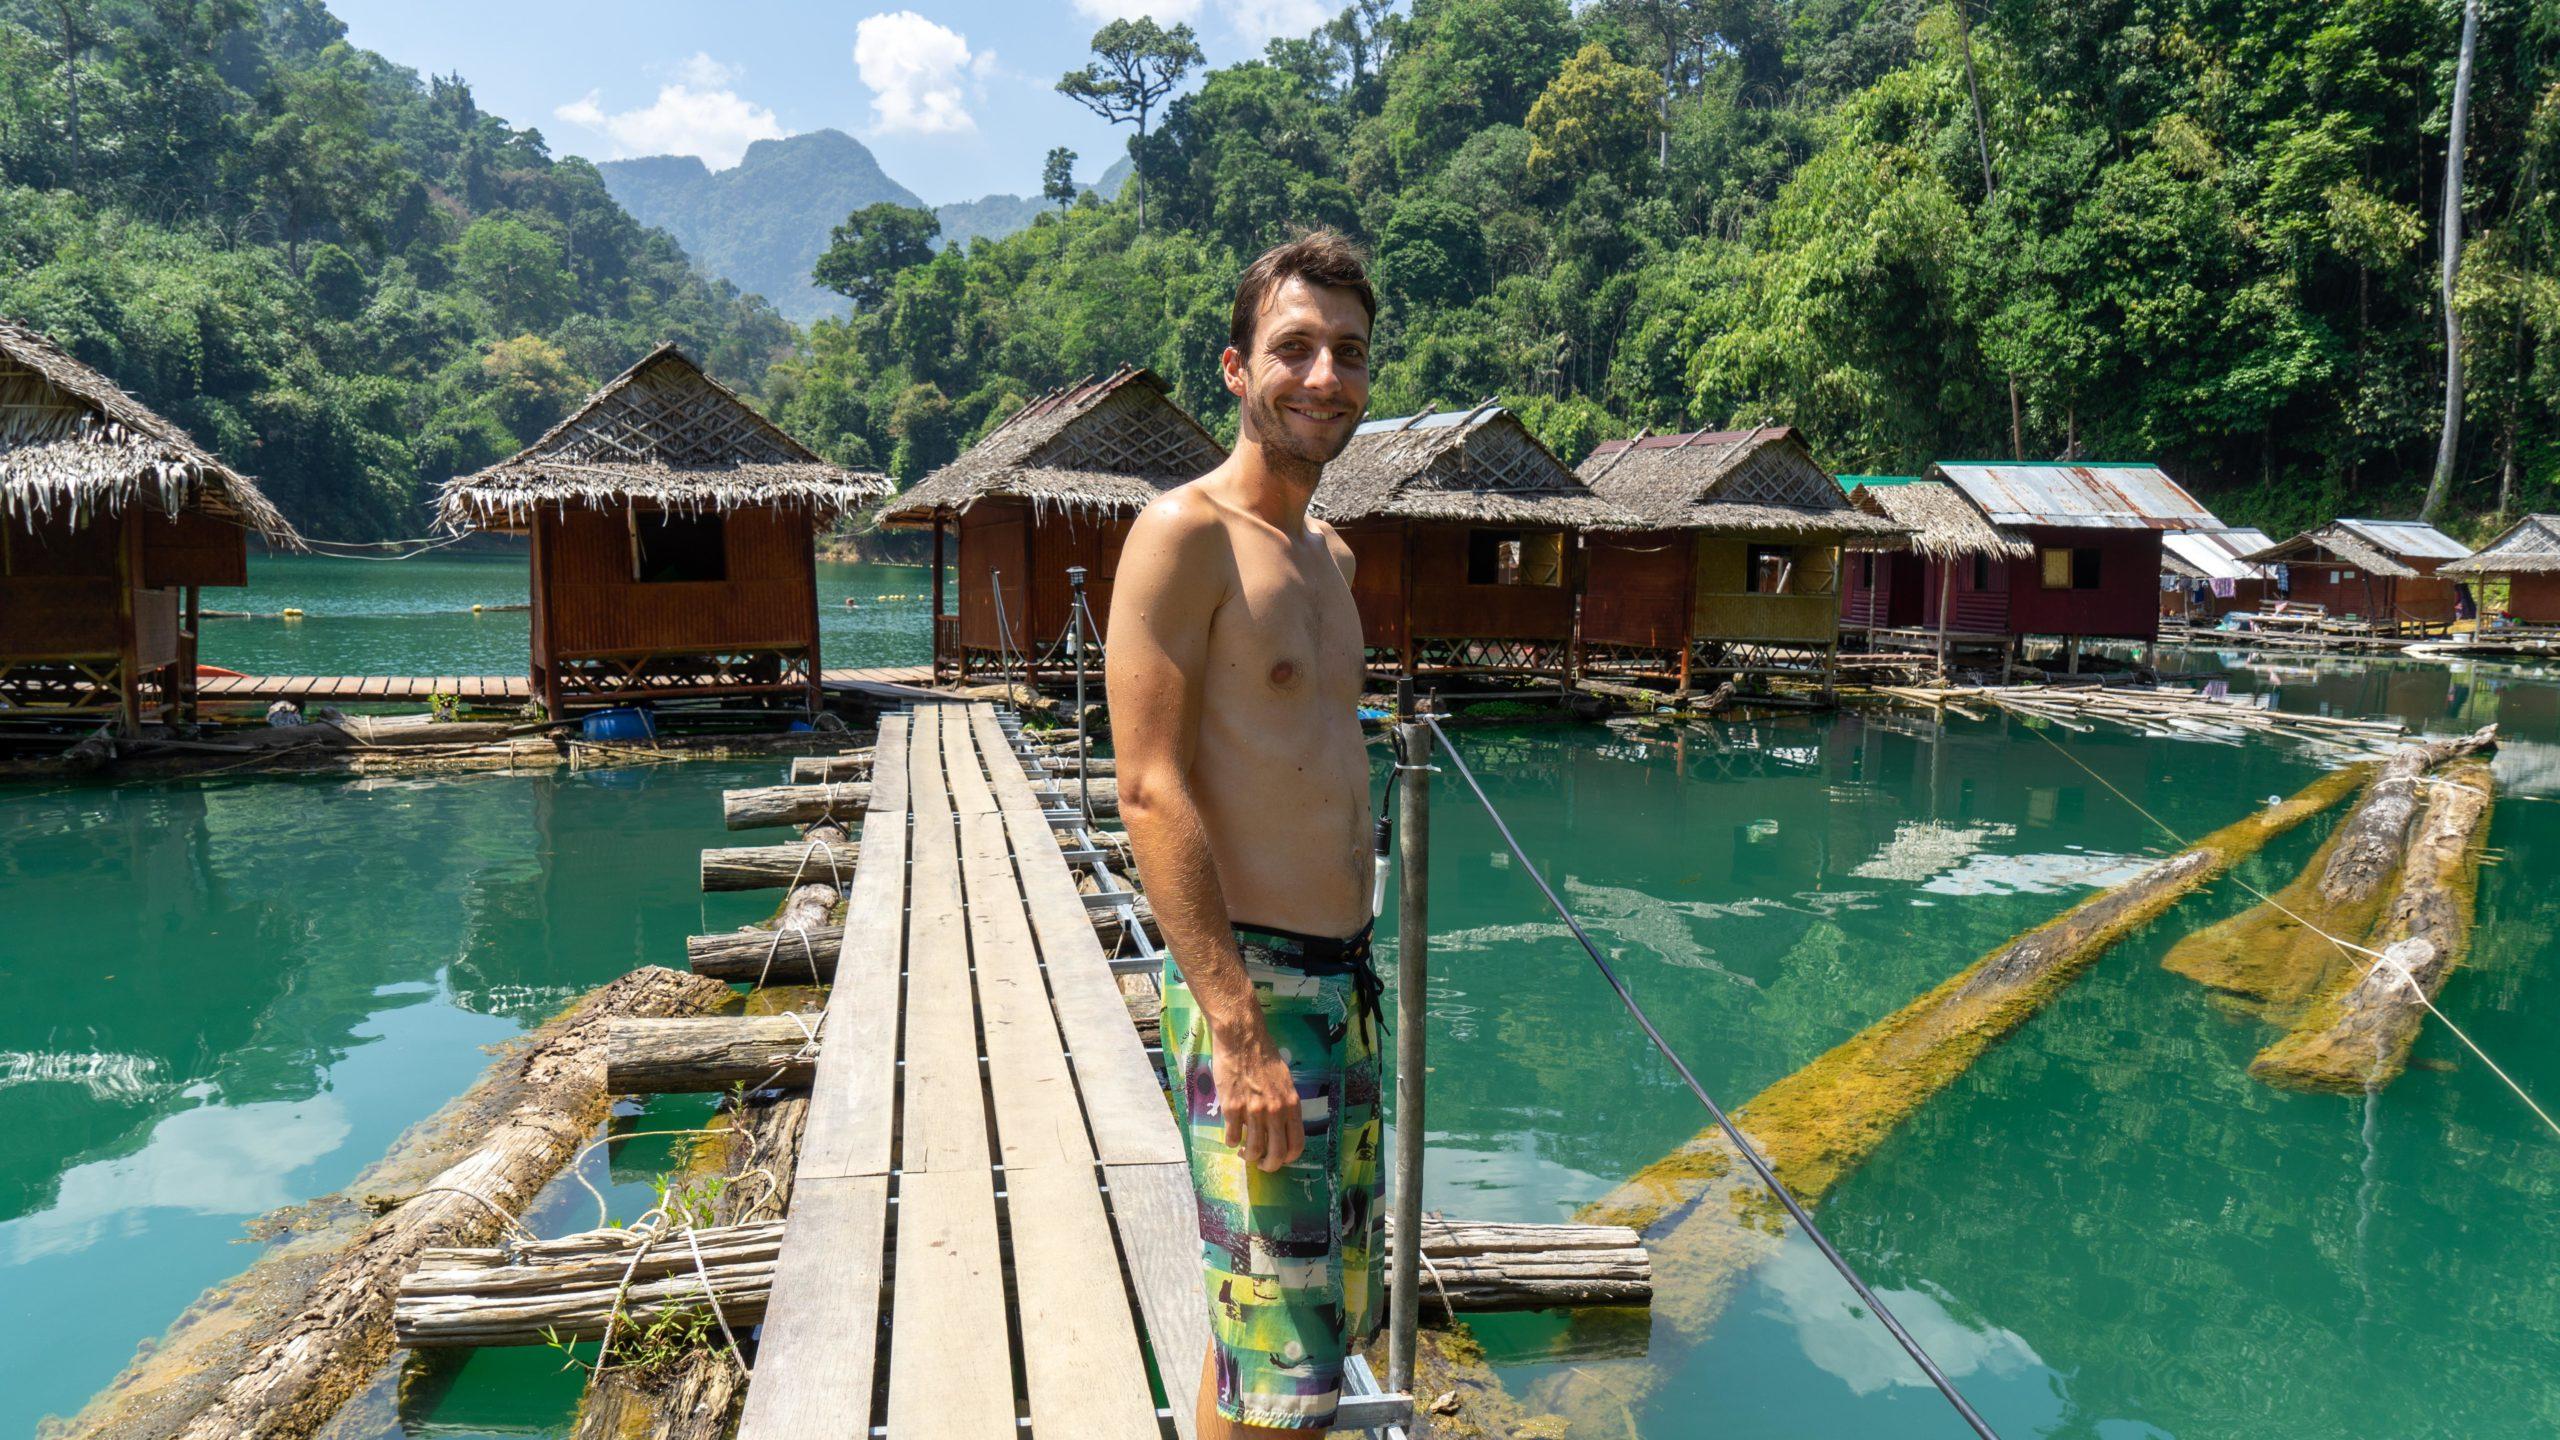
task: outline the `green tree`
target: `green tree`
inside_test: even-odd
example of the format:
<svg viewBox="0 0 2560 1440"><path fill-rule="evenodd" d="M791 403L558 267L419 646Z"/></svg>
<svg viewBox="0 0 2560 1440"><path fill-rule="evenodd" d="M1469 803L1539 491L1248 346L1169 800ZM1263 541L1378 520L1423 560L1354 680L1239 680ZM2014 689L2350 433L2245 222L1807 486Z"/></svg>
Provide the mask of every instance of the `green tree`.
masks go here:
<svg viewBox="0 0 2560 1440"><path fill-rule="evenodd" d="M548 329L573 302L577 293L560 242L523 221L509 216L491 216L475 221L453 246L452 265L456 280L488 307L494 326L502 333L520 334Z"/></svg>
<svg viewBox="0 0 2560 1440"><path fill-rule="evenodd" d="M1078 191L1073 176L1073 168L1078 156L1073 150L1063 146L1052 148L1048 153L1043 167L1042 193L1045 200L1062 207L1074 204Z"/></svg>
<svg viewBox="0 0 2560 1440"><path fill-rule="evenodd" d="M853 212L832 231L829 247L816 262L811 273L818 284L851 298L859 309L876 309L899 273L933 258L933 242L940 236L940 222L932 211L881 201Z"/></svg>
<svg viewBox="0 0 2560 1440"><path fill-rule="evenodd" d="M1593 42L1577 53L1531 107L1525 125L1533 140L1528 158L1530 174L1544 180L1597 173L1623 175L1643 161L1643 140L1662 89L1661 81L1644 70L1615 62L1605 47Z"/></svg>
<svg viewBox="0 0 2560 1440"><path fill-rule="evenodd" d="M1137 133L1131 148L1138 192L1139 230L1146 229L1147 167L1144 155L1152 111L1175 90L1190 70L1206 61L1188 24L1160 27L1151 17L1113 20L1097 31L1090 43L1097 60L1063 75L1054 88L1113 124L1134 122Z"/></svg>

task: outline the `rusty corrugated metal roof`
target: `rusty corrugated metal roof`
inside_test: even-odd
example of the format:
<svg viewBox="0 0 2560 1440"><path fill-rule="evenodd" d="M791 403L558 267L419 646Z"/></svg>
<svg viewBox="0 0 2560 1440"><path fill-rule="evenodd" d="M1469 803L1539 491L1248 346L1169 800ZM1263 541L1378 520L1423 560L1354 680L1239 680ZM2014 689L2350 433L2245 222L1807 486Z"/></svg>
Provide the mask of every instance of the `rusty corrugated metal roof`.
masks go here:
<svg viewBox="0 0 2560 1440"><path fill-rule="evenodd" d="M1929 476L1947 481L1966 495L1996 525L2170 530L2225 529L2221 521L2156 466L2144 464L1942 461L1930 466Z"/></svg>

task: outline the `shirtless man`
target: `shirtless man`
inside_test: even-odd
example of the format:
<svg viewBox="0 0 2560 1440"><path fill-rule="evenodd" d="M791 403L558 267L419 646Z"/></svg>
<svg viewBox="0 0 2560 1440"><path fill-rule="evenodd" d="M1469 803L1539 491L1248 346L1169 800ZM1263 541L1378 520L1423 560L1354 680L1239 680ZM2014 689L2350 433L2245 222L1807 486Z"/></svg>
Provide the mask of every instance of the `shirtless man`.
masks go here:
<svg viewBox="0 0 2560 1440"><path fill-rule="evenodd" d="M1116 575L1106 667L1120 802L1145 887L1170 949L1162 1023L1169 1076L1198 1194L1212 1337L1196 1405L1203 1440L1323 1431L1338 1405L1346 1355L1376 1330L1380 1316L1378 983L1369 959L1371 857L1367 759L1357 717L1363 654L1348 545L1307 512L1324 464L1343 450L1366 408L1374 296L1356 249L1322 231L1266 253L1244 272L1234 303L1223 378L1242 402L1239 441L1223 465L1151 504L1133 524Z"/></svg>

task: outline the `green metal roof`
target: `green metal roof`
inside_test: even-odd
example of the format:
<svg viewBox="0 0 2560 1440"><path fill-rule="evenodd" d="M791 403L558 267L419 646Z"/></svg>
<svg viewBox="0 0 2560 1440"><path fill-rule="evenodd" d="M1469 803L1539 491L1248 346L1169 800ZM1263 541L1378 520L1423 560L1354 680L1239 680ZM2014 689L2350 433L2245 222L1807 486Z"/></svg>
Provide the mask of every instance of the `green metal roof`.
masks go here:
<svg viewBox="0 0 2560 1440"><path fill-rule="evenodd" d="M1862 485L1878 487L1919 483L1923 477L1916 475L1866 475L1844 474L1835 477L1844 490L1852 490Z"/></svg>

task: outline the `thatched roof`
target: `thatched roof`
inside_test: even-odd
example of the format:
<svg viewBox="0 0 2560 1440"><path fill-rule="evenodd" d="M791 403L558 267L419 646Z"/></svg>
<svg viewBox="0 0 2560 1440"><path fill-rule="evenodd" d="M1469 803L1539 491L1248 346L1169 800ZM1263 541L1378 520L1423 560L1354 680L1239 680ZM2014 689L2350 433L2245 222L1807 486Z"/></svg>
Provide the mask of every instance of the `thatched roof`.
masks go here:
<svg viewBox="0 0 2560 1440"><path fill-rule="evenodd" d="M2013 532L1994 526L1962 492L1941 482L1901 477L1862 477L1851 497L1854 505L1909 532L1908 547L1931 559L1946 560L1986 555L1998 558L2024 559L2035 553L2033 545Z"/></svg>
<svg viewBox="0 0 2560 1440"><path fill-rule="evenodd" d="M2314 563L2324 555L2378 577L2411 578L2427 573L2411 562L2427 560L2458 560L2470 553L2459 543L2424 522L2363 520L2342 517L2241 558L2260 564Z"/></svg>
<svg viewBox="0 0 2560 1440"><path fill-rule="evenodd" d="M544 505L604 507L639 501L678 511L723 510L772 505L808 508L816 519L830 519L889 492L892 482L877 473L850 471L825 462L708 375L672 344L662 345L633 365L532 444L504 461L443 483L437 521L449 529L514 528Z"/></svg>
<svg viewBox="0 0 2560 1440"><path fill-rule="evenodd" d="M1487 401L1472 410L1370 421L1360 426L1344 452L1326 466L1310 511L1334 524L1387 519L1639 531L1645 523L1630 511L1599 498L1510 412Z"/></svg>
<svg viewBox="0 0 2560 1440"><path fill-rule="evenodd" d="M1023 499L1038 509L1054 506L1108 513L1139 510L1168 489L1198 477L1222 462L1227 454L1214 438L1171 398L1169 386L1150 370L1124 365L1112 375L1051 391L1027 404L956 459L885 504L875 522L887 526L920 526L961 514L982 499Z"/></svg>
<svg viewBox="0 0 2560 1440"><path fill-rule="evenodd" d="M1829 474L1814 462L1799 433L1789 426L1740 431L1708 431L1602 442L1576 471L1596 495L1639 516L1650 530L1685 530L1718 535L1787 537L1838 542L1854 538L1891 539L1902 533L1892 522L1856 509Z"/></svg>
<svg viewBox="0 0 2560 1440"><path fill-rule="evenodd" d="M2525 516L2485 546L2466 557L2443 564L2436 572L2439 576L2468 577L2510 574L2539 574L2560 573L2560 515L2536 513Z"/></svg>
<svg viewBox="0 0 2560 1440"><path fill-rule="evenodd" d="M300 548L301 539L254 482L212 457L183 431L30 327L0 318L0 520L45 518L61 513L77 525L92 516L120 513L127 504L148 501L172 515L191 507L258 531L277 544Z"/></svg>

